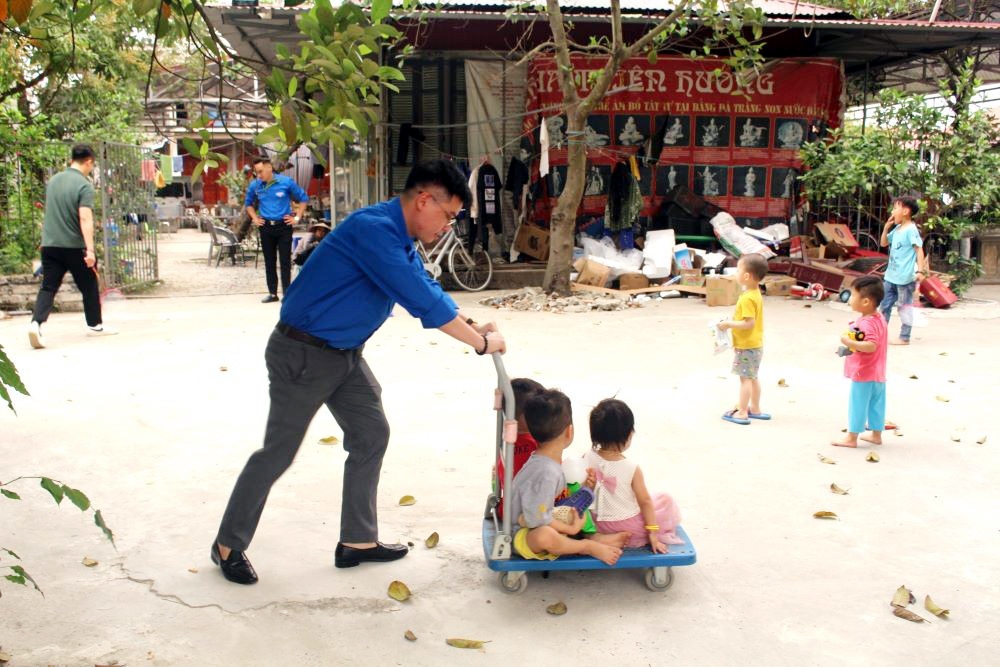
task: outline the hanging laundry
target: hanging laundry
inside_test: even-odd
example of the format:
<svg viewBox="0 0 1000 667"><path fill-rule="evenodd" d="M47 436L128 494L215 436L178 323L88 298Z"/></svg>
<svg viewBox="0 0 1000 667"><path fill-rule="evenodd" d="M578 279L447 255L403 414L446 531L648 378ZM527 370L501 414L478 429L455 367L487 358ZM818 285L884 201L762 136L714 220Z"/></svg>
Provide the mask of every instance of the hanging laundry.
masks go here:
<svg viewBox="0 0 1000 667"><path fill-rule="evenodd" d="M520 212L522 190L529 181L529 172L527 166L520 160L516 158L512 158L508 168L504 189L512 193L514 210Z"/></svg>
<svg viewBox="0 0 1000 667"><path fill-rule="evenodd" d="M496 234L502 233L502 224L500 208L500 192L502 185L497 169L489 162L485 162L478 170L475 193L478 206L477 222L490 225Z"/></svg>
<svg viewBox="0 0 1000 667"><path fill-rule="evenodd" d="M157 189L161 189L167 186L167 182L161 170L157 169L155 173L154 180L154 184Z"/></svg>
<svg viewBox="0 0 1000 667"><path fill-rule="evenodd" d="M656 129L655 133L647 140L643 150L643 161L647 164L657 164L664 145L664 141L668 126L669 115L661 118L661 123Z"/></svg>
<svg viewBox="0 0 1000 667"><path fill-rule="evenodd" d="M641 176L639 170L637 161L635 155L630 155L628 159L629 164L631 172L636 181L641 181Z"/></svg>
<svg viewBox="0 0 1000 667"><path fill-rule="evenodd" d="M177 155L173 156L172 167L172 176L183 176L183 156Z"/></svg>
<svg viewBox="0 0 1000 667"><path fill-rule="evenodd" d="M397 159L396 161L398 165L405 165L407 162L411 141L422 141L427 137L418 129L413 127L411 123L401 123L397 148Z"/></svg>
<svg viewBox="0 0 1000 667"><path fill-rule="evenodd" d="M154 182L156 177L157 165L155 160L149 159L145 159L141 161L141 182Z"/></svg>
<svg viewBox="0 0 1000 667"><path fill-rule="evenodd" d="M619 162L615 167L611 177L608 198L605 213L605 229L612 232L616 232L626 229L632 229L638 221L643 204L641 193L638 184L632 174L629 166L624 162Z"/></svg>
<svg viewBox="0 0 1000 667"><path fill-rule="evenodd" d="M477 187L479 170L481 165L477 165L472 171L469 176L468 185L470 192L475 193ZM468 216L470 220L472 220L478 217L478 201L477 197L473 196L470 205Z"/></svg>
<svg viewBox="0 0 1000 667"><path fill-rule="evenodd" d="M160 172L166 185L172 183L173 169L173 160L171 156L163 153L160 157Z"/></svg>
<svg viewBox="0 0 1000 667"><path fill-rule="evenodd" d="M540 177L545 177L549 172L549 134L547 124L543 118L540 123L540 158L539 173Z"/></svg>

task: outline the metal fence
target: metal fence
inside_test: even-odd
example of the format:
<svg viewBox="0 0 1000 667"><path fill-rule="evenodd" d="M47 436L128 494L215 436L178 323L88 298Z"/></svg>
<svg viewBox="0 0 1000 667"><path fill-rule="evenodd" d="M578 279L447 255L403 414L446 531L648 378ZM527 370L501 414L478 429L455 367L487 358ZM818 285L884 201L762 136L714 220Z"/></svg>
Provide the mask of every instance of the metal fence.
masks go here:
<svg viewBox="0 0 1000 667"><path fill-rule="evenodd" d="M808 217L809 227L818 222L831 222L845 224L850 228L862 249L875 251L879 250L879 239L883 224L888 218L891 207L891 197L884 193L874 192L860 192L850 196L843 196L835 199L818 202L814 201L810 202L810 212Z"/></svg>
<svg viewBox="0 0 1000 667"><path fill-rule="evenodd" d="M142 174L143 150L137 146L105 142L91 145L96 154L97 166L92 175L96 193L94 209L96 250L103 289L138 287L151 283L158 279L157 230L154 209L154 185L152 181L145 181ZM70 151L70 145L55 143L41 147L33 146L30 152L11 151L0 158L0 248L36 247L40 244L44 210L45 184L50 176L66 167Z"/></svg>

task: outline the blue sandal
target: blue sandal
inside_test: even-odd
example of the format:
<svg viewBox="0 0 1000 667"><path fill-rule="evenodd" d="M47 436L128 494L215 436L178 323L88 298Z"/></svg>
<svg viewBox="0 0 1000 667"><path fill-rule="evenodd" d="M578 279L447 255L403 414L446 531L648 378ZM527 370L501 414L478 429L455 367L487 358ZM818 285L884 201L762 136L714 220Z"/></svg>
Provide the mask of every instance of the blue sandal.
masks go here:
<svg viewBox="0 0 1000 667"><path fill-rule="evenodd" d="M751 423L749 419L745 418L736 417L735 414L736 410L731 410L726 412L722 415L722 419L736 424L743 425L748 425Z"/></svg>
<svg viewBox="0 0 1000 667"><path fill-rule="evenodd" d="M756 413L748 412L748 416L750 419L767 420L771 420L771 415L767 413Z"/></svg>

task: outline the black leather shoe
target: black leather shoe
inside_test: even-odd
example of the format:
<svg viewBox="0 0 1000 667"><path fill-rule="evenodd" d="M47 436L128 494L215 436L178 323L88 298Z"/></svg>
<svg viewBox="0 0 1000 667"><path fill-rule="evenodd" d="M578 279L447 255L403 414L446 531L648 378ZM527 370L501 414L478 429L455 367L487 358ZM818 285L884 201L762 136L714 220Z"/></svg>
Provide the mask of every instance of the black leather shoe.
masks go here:
<svg viewBox="0 0 1000 667"><path fill-rule="evenodd" d="M232 582L245 585L253 584L258 581L258 577L244 552L231 550L228 559L222 560L217 541L212 543L211 556L213 563L219 565L225 578Z"/></svg>
<svg viewBox="0 0 1000 667"><path fill-rule="evenodd" d="M377 546L363 549L344 546L342 543L338 543L335 552L335 566L339 568L346 568L356 566L363 562L384 562L397 560L405 556L408 552L408 548L401 544L384 544L376 541Z"/></svg>
<svg viewBox="0 0 1000 667"><path fill-rule="evenodd" d="M273 294L269 294L269 295L265 297L260 301L263 303L270 303L279 301L277 296Z"/></svg>

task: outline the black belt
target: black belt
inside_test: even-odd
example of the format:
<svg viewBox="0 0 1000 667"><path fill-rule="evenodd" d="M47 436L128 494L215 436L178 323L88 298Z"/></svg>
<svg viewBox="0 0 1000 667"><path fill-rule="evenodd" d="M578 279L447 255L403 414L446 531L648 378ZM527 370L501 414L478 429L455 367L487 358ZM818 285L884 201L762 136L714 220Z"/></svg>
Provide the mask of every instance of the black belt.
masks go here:
<svg viewBox="0 0 1000 667"><path fill-rule="evenodd" d="M288 338L316 347L342 352L351 351L346 349L333 347L327 341L303 331L297 329L280 321L275 329Z"/></svg>
<svg viewBox="0 0 1000 667"><path fill-rule="evenodd" d="M279 225L286 225L285 221L282 219L277 220L262 218L265 224L274 226Z"/></svg>

